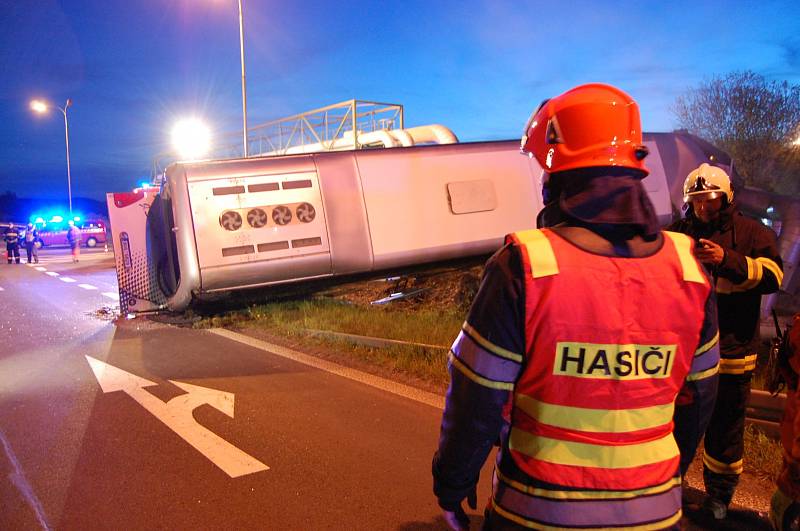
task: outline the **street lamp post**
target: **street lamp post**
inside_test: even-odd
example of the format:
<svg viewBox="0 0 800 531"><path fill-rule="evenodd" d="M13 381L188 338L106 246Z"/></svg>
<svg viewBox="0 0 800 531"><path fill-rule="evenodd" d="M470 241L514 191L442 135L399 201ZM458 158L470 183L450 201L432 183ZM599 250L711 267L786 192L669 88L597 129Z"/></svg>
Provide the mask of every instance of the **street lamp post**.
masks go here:
<svg viewBox="0 0 800 531"><path fill-rule="evenodd" d="M69 214L71 220L72 216L71 183L70 162L69 133L67 113L68 108L72 105L72 100L68 98L63 108L56 105L52 105L60 111L61 111L64 117L65 131L66 156L67 170L68 194ZM33 100L30 105L31 109L38 113L45 113L48 109L48 104L40 100Z"/></svg>
<svg viewBox="0 0 800 531"><path fill-rule="evenodd" d="M244 157L248 158L247 116L246 83L245 68L244 45L243 11L242 6L242 0L238 0L239 22L241 70L242 103L243 109L243 148Z"/></svg>

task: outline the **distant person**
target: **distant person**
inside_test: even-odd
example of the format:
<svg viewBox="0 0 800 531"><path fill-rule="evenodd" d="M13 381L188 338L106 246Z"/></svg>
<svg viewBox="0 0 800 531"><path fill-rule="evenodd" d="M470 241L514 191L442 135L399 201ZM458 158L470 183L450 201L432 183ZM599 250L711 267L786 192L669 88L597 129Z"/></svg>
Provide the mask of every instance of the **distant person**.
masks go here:
<svg viewBox="0 0 800 531"><path fill-rule="evenodd" d="M28 223L24 238L24 244L26 249L27 259L27 263L31 263L33 258L34 263L39 263L38 254L38 249L36 243L38 239L38 231L32 223Z"/></svg>
<svg viewBox="0 0 800 531"><path fill-rule="evenodd" d="M798 388L798 378L800 374L800 312L794 316L793 324L789 333L788 345L789 353L788 366L782 366L783 378L787 385L786 393L787 397L781 427L781 442L784 450L782 469L777 480L777 488L771 500L770 519L776 531L787 531L800 529L800 392Z"/></svg>
<svg viewBox="0 0 800 531"><path fill-rule="evenodd" d="M606 84L581 85L543 103L525 126L521 149L543 168L544 207L538 228L507 235L505 244L487 263L481 285L449 356L450 383L442 419L439 444L432 463L434 492L450 529L468 529L469 520L461 505L464 499L475 509L478 475L494 444L499 445L484 529L675 529L681 520L681 449L693 454L713 407L719 359L715 299L710 278L692 253L693 242L683 234L662 232L641 180L648 176L638 106L627 93ZM673 426L683 437L676 443Z"/></svg>
<svg viewBox="0 0 800 531"><path fill-rule="evenodd" d="M75 224L73 220L68 221L69 228L67 234L67 238L70 245L73 262L79 262L80 248L82 241L82 234L80 229Z"/></svg>
<svg viewBox="0 0 800 531"><path fill-rule="evenodd" d="M20 263L19 242L19 233L12 223L4 232L4 239L6 243L8 264L11 264L14 259L17 265Z"/></svg>
<svg viewBox="0 0 800 531"><path fill-rule="evenodd" d="M730 178L723 169L704 163L688 174L683 187L686 217L672 225L669 229L691 236L694 241L694 255L711 273L717 295L720 351L719 386L716 405L704 437L703 476L707 496L703 508L716 520L724 519L743 469L745 413L750 392L751 377L756 365L759 336L761 296L778 290L783 279L782 261L777 248L775 233L758 221L744 216L736 207Z"/></svg>

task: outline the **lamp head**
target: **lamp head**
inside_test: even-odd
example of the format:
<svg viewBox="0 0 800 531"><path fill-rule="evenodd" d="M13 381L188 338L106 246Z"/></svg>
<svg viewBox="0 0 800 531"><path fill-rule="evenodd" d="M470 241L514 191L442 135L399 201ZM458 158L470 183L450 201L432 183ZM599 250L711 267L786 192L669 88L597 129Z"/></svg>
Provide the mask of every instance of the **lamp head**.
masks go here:
<svg viewBox="0 0 800 531"><path fill-rule="evenodd" d="M30 108L34 111L38 113L45 113L48 109L48 105L44 101L40 100L32 100L30 103Z"/></svg>

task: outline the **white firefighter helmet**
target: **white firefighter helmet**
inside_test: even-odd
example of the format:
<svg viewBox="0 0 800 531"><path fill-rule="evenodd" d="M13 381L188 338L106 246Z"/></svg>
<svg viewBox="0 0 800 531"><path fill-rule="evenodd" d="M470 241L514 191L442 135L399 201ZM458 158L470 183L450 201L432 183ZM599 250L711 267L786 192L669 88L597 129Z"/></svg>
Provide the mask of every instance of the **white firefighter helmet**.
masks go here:
<svg viewBox="0 0 800 531"><path fill-rule="evenodd" d="M733 192L730 179L728 175L723 169L704 163L697 168L689 173L684 183L683 190L683 198L685 203L689 203L693 198L701 196L705 199L712 199L725 196L729 205L733 200Z"/></svg>

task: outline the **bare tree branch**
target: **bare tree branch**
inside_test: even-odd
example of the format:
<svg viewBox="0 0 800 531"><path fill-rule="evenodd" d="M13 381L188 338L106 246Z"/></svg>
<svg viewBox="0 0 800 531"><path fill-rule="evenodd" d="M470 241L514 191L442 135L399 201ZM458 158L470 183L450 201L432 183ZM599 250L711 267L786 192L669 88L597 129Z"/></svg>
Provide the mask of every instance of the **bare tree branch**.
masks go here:
<svg viewBox="0 0 800 531"><path fill-rule="evenodd" d="M747 185L790 195L800 192L800 145L796 144L800 136L800 85L793 85L786 82L766 81L764 77L751 71L745 71L714 78L678 97L672 110L680 127L722 148L733 157L735 166Z"/></svg>

